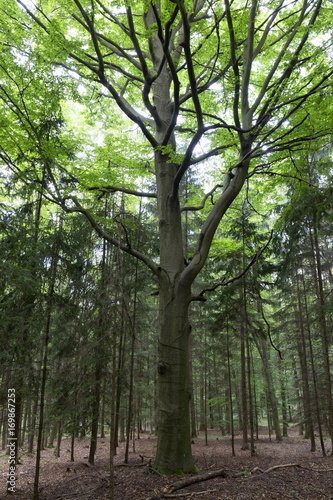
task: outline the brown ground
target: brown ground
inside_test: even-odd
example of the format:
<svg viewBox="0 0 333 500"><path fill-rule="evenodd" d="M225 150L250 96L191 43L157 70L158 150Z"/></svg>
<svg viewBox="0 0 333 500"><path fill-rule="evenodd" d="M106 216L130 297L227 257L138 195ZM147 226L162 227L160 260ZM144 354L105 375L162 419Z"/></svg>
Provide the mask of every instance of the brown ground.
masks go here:
<svg viewBox="0 0 333 500"><path fill-rule="evenodd" d="M287 499L292 498L317 500L322 499L333 499L333 455L324 458L320 452L310 453L309 442L299 437L295 428L289 432L290 436L281 443L269 440L264 430L256 443L256 456L251 459L249 451L241 451L240 439L236 439L236 457L231 456L230 438L221 438L217 431L209 431L209 445L205 446L204 437L196 438L193 450L197 465L202 473L223 469L228 473L227 479L220 477L188 486L163 497L163 490L167 485L179 481L180 477L161 477L147 473L147 465L115 467L115 500L140 500L164 498L195 499L215 500L220 499ZM109 444L107 439L99 439L95 467L86 463L89 450L89 439L83 439L76 442L75 462L70 462L70 440L63 440L60 459L55 458L53 449L43 450L40 480L40 500L72 499L85 500L97 500L108 499L108 486L109 482L108 463ZM32 499L35 458L26 456L22 451L21 462L17 469L16 493L10 497L27 500ZM142 455L145 462L153 458L156 447L156 438L143 435L135 444L136 452L130 452L130 464L140 464ZM0 452L0 499L5 498L5 492L8 469L6 456ZM122 464L124 455L124 444L120 444L114 464ZM288 467L278 468L262 473L274 465L298 464ZM329 449L329 441L325 442Z"/></svg>

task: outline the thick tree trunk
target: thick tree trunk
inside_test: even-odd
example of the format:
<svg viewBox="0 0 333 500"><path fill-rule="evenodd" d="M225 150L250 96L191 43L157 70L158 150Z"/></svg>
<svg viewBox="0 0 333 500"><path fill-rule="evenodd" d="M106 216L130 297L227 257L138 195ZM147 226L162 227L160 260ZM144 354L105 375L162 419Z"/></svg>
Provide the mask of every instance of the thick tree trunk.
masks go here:
<svg viewBox="0 0 333 500"><path fill-rule="evenodd" d="M158 444L154 468L165 473L194 473L196 470L191 450L191 431L190 426L189 403L191 397L189 375L189 344L190 326L188 322L188 306L190 299L190 290L181 286L176 275L172 283L169 276L164 275L161 280L160 295L160 324L161 328L158 353L159 357L158 366L159 394Z"/></svg>
<svg viewBox="0 0 333 500"><path fill-rule="evenodd" d="M155 151L155 165L157 185L157 199L159 223L160 246L159 303L159 318L158 377L159 396L158 417L158 444L155 462L155 468L168 474L175 473L188 473L196 471L191 449L190 407L189 346L190 327L188 316L191 299L191 287L194 277L188 280L182 279L182 272L185 268L181 216L178 196L174 194L174 181L178 166L170 161L170 157L162 151ZM166 126L172 118L172 110L166 105L169 101L169 75L162 72L161 78L165 77L154 90L154 100L157 104L162 121L156 135L159 142L166 132ZM171 146L175 147L174 140L171 136ZM162 109L160 102L165 103Z"/></svg>

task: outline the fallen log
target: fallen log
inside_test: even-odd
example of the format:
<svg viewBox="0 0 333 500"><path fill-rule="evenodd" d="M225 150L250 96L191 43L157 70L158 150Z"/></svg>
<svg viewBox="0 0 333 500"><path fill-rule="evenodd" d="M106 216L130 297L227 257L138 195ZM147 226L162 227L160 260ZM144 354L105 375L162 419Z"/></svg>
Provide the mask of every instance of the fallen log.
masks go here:
<svg viewBox="0 0 333 500"><path fill-rule="evenodd" d="M212 489L210 490L206 490L199 492L183 493L172 495L174 494L164 494L164 497L162 498L172 498L191 497L191 498L194 496L206 495L216 491L216 489Z"/></svg>
<svg viewBox="0 0 333 500"><path fill-rule="evenodd" d="M141 463L134 463L136 464L130 463L123 463L115 464L114 466L115 468L120 467L138 467L149 466L149 462L145 462Z"/></svg>
<svg viewBox="0 0 333 500"><path fill-rule="evenodd" d="M169 494L193 484L204 481L212 479L218 477L227 477L227 473L222 469L218 470L196 476L190 477L167 486L163 491L164 494Z"/></svg>

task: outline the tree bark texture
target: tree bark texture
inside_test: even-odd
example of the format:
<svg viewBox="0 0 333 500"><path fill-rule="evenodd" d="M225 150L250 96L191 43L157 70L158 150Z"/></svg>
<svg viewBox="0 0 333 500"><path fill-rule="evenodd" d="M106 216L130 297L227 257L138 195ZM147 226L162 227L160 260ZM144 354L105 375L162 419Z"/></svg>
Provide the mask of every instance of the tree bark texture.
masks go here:
<svg viewBox="0 0 333 500"><path fill-rule="evenodd" d="M155 468L166 473L190 473L196 471L191 449L191 435L189 405L191 395L189 375L189 344L190 326L188 320L188 305L190 298L190 290L180 285L176 276L171 282L170 276L164 276L161 281L160 306L160 333L158 353L159 357L158 366L159 396L158 421L158 444L155 462ZM174 469L177 463L177 470Z"/></svg>

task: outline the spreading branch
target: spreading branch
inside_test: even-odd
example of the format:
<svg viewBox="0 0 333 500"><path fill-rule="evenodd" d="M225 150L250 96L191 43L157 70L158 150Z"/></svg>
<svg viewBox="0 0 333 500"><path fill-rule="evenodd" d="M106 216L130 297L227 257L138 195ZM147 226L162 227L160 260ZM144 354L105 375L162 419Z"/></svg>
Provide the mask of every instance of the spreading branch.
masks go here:
<svg viewBox="0 0 333 500"><path fill-rule="evenodd" d="M198 211L204 208L206 202L209 197L211 198L212 204L214 204L213 201L213 194L218 188L222 188L224 186L221 184L217 184L214 188L205 195L202 201L200 206L187 206L180 208L181 212L188 211Z"/></svg>
<svg viewBox="0 0 333 500"><path fill-rule="evenodd" d="M250 178L254 175L264 175L277 176L285 178L292 179L299 181L299 182L303 182L314 188L318 188L319 187L310 182L300 177L294 175L288 174L284 174L276 172L265 170L260 170L259 168L255 168L249 175Z"/></svg>
<svg viewBox="0 0 333 500"><path fill-rule="evenodd" d="M261 255L266 249L269 245L271 241L273 234L273 229L267 242L263 248L259 248L258 250L253 257L250 262L243 271L236 276L231 279L227 281L223 280L214 286L210 288L205 289L200 292L199 297L203 297L205 293L214 291L218 288L222 286L226 286L242 278L248 271L253 265L256 261L257 262ZM199 299L195 297L191 300L197 300Z"/></svg>
<svg viewBox="0 0 333 500"><path fill-rule="evenodd" d="M89 187L88 190L92 191L97 190L103 192L107 192L112 193L119 192L145 198L157 198L157 193L142 192L125 188L107 185L104 186L97 186Z"/></svg>
<svg viewBox="0 0 333 500"><path fill-rule="evenodd" d="M149 257L134 249L130 245L120 242L118 238L114 238L101 227L97 222L93 216L88 209L84 208L75 196L71 196L66 199L71 201L75 204L75 208L68 208L64 205L66 200L64 200L62 207L68 212L78 212L83 214L87 219L95 231L103 238L108 241L113 245L120 248L123 251L131 255L146 264L148 268L150 268L153 273L158 276L160 275L160 269Z"/></svg>

